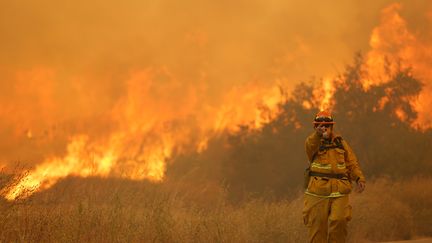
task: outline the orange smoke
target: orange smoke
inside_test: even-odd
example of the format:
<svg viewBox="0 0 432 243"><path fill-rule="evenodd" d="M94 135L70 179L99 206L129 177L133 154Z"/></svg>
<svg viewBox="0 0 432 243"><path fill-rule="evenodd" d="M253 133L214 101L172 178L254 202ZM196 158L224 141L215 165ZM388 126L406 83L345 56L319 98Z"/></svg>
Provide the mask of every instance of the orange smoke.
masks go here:
<svg viewBox="0 0 432 243"><path fill-rule="evenodd" d="M56 120L55 111L57 108L54 97L55 89L55 84L54 80L55 74L52 69L40 67L25 71L18 71L13 80L5 80L6 83L10 83L10 85L7 89L11 90L10 95L15 94L12 96L6 96L0 97L1 104L0 111L0 117L7 117L8 119L2 121L9 123L5 125L13 125L15 128L13 132L18 135L24 131L30 139L33 135L32 129L35 123L40 120L48 121L52 121ZM30 117L29 114L36 114Z"/></svg>
<svg viewBox="0 0 432 243"><path fill-rule="evenodd" d="M422 129L432 128L432 96L430 95L432 91L432 39L426 37L420 36L409 29L407 22L400 14L402 7L400 3L394 3L382 10L380 24L374 29L370 38L370 44L371 50L367 53L365 67L369 74L363 80L363 84L366 89L372 85L378 84L386 81L390 79L389 75L395 74L399 70L407 68L412 68L413 75L418 78L424 83L424 87L418 98L412 101L412 105L418 113L418 118L412 126ZM405 120L405 115L399 110L394 112L400 119ZM429 13L428 21L432 24L432 19L430 13L432 13L432 9L428 9Z"/></svg>
<svg viewBox="0 0 432 243"><path fill-rule="evenodd" d="M241 124L257 130L278 115L279 105L285 98L279 87L314 74L330 73L330 63L348 58L360 47L358 43L351 48L342 48L348 42L360 42L357 31L371 31L351 27L349 22L358 23L357 15L373 5L365 4L352 6L348 2L336 8L324 2L311 10L310 5L289 1L282 1L278 4L193 2L179 4L175 1L149 6L144 2L132 7L112 1L105 1L103 10L99 4L78 1L76 8L84 11L70 11L57 4L21 4L12 1L4 6L24 10L16 14L4 7L0 11L12 24L0 27L3 38L0 48L4 54L0 61L0 71L10 64L10 69L0 84L0 122L5 154L0 160L14 159L35 164L34 169L6 196L11 200L23 193L46 189L68 175L81 176L121 177L139 180L163 181L169 160L179 154L195 151L205 151L209 140L225 131L236 132ZM399 13L401 4L393 4L383 10L380 24L372 32L365 68L370 72L363 80L365 89L388 79L384 66L389 61L392 72L398 70L397 59L403 67L412 66L414 75L425 83L425 89L412 104L420 114L414 125L426 129L432 126L431 69L432 58L431 41L410 30L406 22ZM324 78L311 100L303 104L305 108L332 109L335 82L330 78ZM28 32L21 32L13 26L27 26L21 29L35 29L33 38L28 38ZM326 23L326 28L311 28L311 21ZM286 80L282 85L272 80ZM395 111L402 120L405 114ZM57 6L56 11L44 6ZM370 21L371 16L365 15L364 20ZM384 98L377 108L386 104ZM257 77L267 77L257 82Z"/></svg>
<svg viewBox="0 0 432 243"><path fill-rule="evenodd" d="M208 140L224 131L236 131L240 125L246 125L255 130L259 129L277 115L279 105L283 100L283 96L277 84L267 87L257 84L250 84L235 87L222 98L221 102L214 104L206 103L205 91L206 87L202 85L192 85L186 86L165 68L157 69L153 68L133 72L125 83L125 95L120 98L110 113L113 130L108 130L109 134L102 137L93 137L88 134L80 134L70 137L65 156L49 158L39 164L13 188L8 193L6 198L12 200L18 197L25 197L34 192L48 188L55 184L58 180L68 176L79 176L122 177L135 180L147 179L155 182L162 181L165 174L167 161L176 154L193 151L204 151Z"/></svg>

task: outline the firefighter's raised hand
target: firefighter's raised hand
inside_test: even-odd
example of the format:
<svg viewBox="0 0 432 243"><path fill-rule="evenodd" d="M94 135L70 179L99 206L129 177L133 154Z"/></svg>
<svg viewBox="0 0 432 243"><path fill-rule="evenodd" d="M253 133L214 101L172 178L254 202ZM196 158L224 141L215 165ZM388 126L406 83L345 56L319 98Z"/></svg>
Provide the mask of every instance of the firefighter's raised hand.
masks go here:
<svg viewBox="0 0 432 243"><path fill-rule="evenodd" d="M326 132L326 128L323 124L319 124L319 125L315 127L315 131L317 132L320 137L322 137L325 132Z"/></svg>

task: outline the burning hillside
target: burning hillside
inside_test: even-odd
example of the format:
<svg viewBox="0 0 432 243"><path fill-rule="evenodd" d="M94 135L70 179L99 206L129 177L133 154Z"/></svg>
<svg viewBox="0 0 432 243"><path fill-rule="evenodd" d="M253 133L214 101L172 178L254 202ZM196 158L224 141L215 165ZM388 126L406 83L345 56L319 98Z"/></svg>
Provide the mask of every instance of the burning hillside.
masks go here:
<svg viewBox="0 0 432 243"><path fill-rule="evenodd" d="M413 106L418 113L418 119L414 122L413 126L422 129L432 128L432 118L430 108L432 105L432 98L430 95L432 91L432 40L430 36L417 36L415 32L409 29L407 21L401 16L400 12L403 7L400 3L395 3L385 8L382 12L381 21L380 25L373 30L370 40L371 49L367 54L365 68L368 74L364 79L364 85L366 89L371 85L380 83L389 79L388 75L394 75L399 71L405 69L411 69L413 75L422 80L424 87L418 98L410 101ZM429 8L424 14L427 16L428 26L432 25L431 10ZM404 115L398 112L398 116L403 119Z"/></svg>
<svg viewBox="0 0 432 243"><path fill-rule="evenodd" d="M330 62L326 56L346 56L338 51L330 52L332 44L328 44L329 54L321 45L327 45L302 29L290 33L282 27L266 38L247 27L251 25L263 30L281 23L265 14L252 19L260 5L249 5L231 28L212 22L213 17L227 18L233 16L203 16L195 12L195 18L203 21L202 25L191 28L192 19L186 18L177 23L166 19L177 8L188 9L171 3L159 6L147 6L145 17L134 11L137 23L120 21L126 15L120 11L114 18L119 21L112 24L113 31L84 11L82 16L96 27L86 26L81 33L76 28L75 15L65 11L65 21L60 23L70 25L78 34L88 34L89 42L51 23L58 18L58 14L49 14L34 24L45 31L34 36L36 42L43 46L45 37L52 37L46 45L59 48L59 52L42 53L18 35L14 37L25 51L20 50L17 55L26 61L13 59L11 65L2 59L1 108L0 112L4 153L0 158L8 165L15 161L25 161L34 168L7 193L7 199L12 200L20 195L49 188L61 179L70 176L86 177L91 176L123 178L159 182L164 180L169 166L181 155L205 153L211 141L228 134L242 134L242 127L247 127L248 134L265 136L268 128L275 134L286 128L274 125L282 117L290 115L283 123L287 128L289 123L295 124L296 132L305 136L308 122L299 118L318 109L337 109L338 101L334 96L341 89L342 81L329 75L332 71L320 68L321 64ZM411 119L403 105L392 106L392 111L402 122L409 121L411 126L425 131L432 126L430 93L432 85L430 37L421 35L409 28L408 21L401 15L404 5L390 4L381 11L381 19L369 35L369 49L360 68L360 81L364 92L372 92L373 88L391 81L401 71L422 81L424 86L419 96L407 95L401 104L412 106L418 116ZM317 73L326 77L299 101L303 110L290 113L283 109L292 104L292 99L303 94L296 93L295 87L300 72L312 70L308 67L316 68ZM395 93L392 88L387 88L385 96L367 108L375 107L375 111L382 111ZM265 13L283 16L278 7L268 5ZM331 33L339 33L343 26L334 24L325 29ZM37 7L32 16L40 17L49 10ZM107 39L106 47L98 36L93 31ZM313 63L315 53L323 63ZM427 11L432 11L429 7L423 10L428 19L432 23ZM325 16L326 21L336 23L332 16ZM11 35L11 29L3 26L3 31ZM217 7L210 4L202 7L211 9ZM164 29L161 34L154 32L156 28ZM237 161L247 158L237 155ZM5 46L10 47L12 42L6 41ZM85 9L77 2L77 9ZM259 43L246 41L257 39ZM247 171L239 166L238 171ZM349 56L356 50L349 50Z"/></svg>

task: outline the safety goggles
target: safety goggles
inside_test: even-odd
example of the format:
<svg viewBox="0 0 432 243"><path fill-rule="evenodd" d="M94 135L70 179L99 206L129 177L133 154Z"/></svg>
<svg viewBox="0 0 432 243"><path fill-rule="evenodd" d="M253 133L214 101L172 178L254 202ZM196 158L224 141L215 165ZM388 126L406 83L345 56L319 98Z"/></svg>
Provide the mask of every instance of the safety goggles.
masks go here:
<svg viewBox="0 0 432 243"><path fill-rule="evenodd" d="M315 120L315 122L333 122L333 119L329 117L317 117Z"/></svg>

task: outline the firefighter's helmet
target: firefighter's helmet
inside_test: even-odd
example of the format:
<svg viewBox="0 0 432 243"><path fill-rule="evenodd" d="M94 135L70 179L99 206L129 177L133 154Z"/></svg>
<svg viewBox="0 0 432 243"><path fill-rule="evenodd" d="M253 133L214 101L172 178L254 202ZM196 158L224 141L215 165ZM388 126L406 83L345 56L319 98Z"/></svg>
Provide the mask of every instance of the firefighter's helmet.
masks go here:
<svg viewBox="0 0 432 243"><path fill-rule="evenodd" d="M321 111L316 114L313 124L315 125L322 124L331 124L331 125L335 124L335 123L331 114L329 111Z"/></svg>

